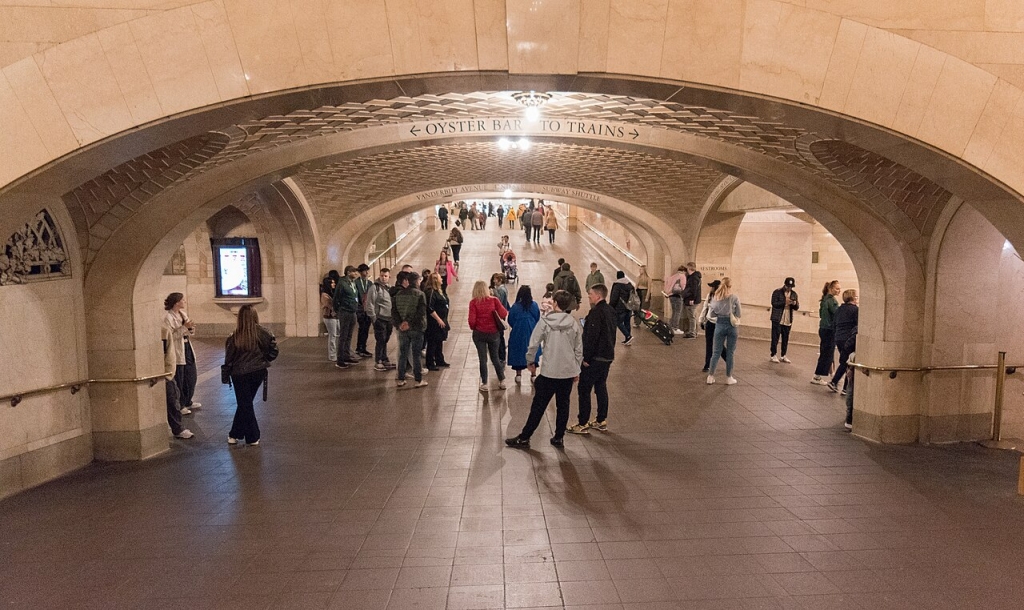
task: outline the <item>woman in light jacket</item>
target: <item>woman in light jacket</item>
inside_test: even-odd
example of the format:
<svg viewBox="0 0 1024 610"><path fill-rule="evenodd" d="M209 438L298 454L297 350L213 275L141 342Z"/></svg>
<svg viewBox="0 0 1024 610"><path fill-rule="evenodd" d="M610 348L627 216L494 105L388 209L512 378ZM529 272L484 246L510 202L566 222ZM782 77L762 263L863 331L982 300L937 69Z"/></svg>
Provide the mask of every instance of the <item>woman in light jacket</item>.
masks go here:
<svg viewBox="0 0 1024 610"><path fill-rule="evenodd" d="M470 302L468 322L472 332L473 342L477 349L480 369L480 392L489 392L487 362L489 357L499 381L499 389L506 389L504 363L499 351L500 343L503 333L499 326L496 318L506 319L508 312L499 300L490 294L487 285L484 281L477 281L474 285Z"/></svg>
<svg viewBox="0 0 1024 610"><path fill-rule="evenodd" d="M239 311L235 331L227 338L225 346L225 365L228 369L233 386L237 404L236 411L228 437L228 444L234 445L243 439L247 445L258 445L261 435L254 409L254 400L260 385L265 384L267 379L267 369L279 353L274 335L259 325L257 310L251 305L243 305Z"/></svg>
<svg viewBox="0 0 1024 610"><path fill-rule="evenodd" d="M175 359L175 372L174 379L178 389L179 398L185 396L187 392L185 385L187 360L186 352L185 337L194 327L193 323L187 317L184 312L186 301L183 293L176 292L168 294L164 302L165 314L163 322L163 328L168 331L170 339L170 345L173 350ZM182 403L180 411L182 415L189 415L193 411Z"/></svg>
<svg viewBox="0 0 1024 610"><path fill-rule="evenodd" d="M333 306L333 295L336 287L336 283L332 278L328 277L323 280L320 295L320 301L321 313L324 324L328 334L328 344L327 349L329 362L336 362L337 358L337 350L339 330L339 320Z"/></svg>
<svg viewBox="0 0 1024 610"><path fill-rule="evenodd" d="M706 384L715 384L715 372L720 358L724 356L726 363L726 385L736 385L737 381L733 376L734 357L738 336L738 329L733 323L734 318L738 324L741 314L739 297L732 292L731 278L724 277L720 286L715 292L710 305L710 315L716 316L716 324L713 350Z"/></svg>
<svg viewBox="0 0 1024 610"><path fill-rule="evenodd" d="M553 208L549 207L546 211L545 216L545 229L547 230L550 244L555 244L555 233L558 227L558 220Z"/></svg>

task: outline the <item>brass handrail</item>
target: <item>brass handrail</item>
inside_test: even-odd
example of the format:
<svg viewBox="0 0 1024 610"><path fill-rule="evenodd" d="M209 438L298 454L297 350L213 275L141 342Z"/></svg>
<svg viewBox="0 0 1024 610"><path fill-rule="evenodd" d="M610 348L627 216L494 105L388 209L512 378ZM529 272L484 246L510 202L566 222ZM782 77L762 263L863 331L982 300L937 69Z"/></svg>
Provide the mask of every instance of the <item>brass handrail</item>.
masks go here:
<svg viewBox="0 0 1024 610"><path fill-rule="evenodd" d="M161 374L134 378L112 379L89 379L61 384L19 392L4 396L0 396L0 402L9 401L11 407L16 407L25 397L55 392L65 389L70 389L71 393L75 394L85 386L93 384L136 383L148 381L151 387L157 384L158 380L170 377L172 373L163 373Z"/></svg>
<svg viewBox="0 0 1024 610"><path fill-rule="evenodd" d="M996 370L996 383L992 423L991 425L992 437L990 441L986 441L986 446L1001 448L1015 448L1013 447L1004 447L1001 438L1001 423L1004 398L1005 376L1015 373L1017 368L1024 367L1024 365L1007 365L1005 360L1006 352L1001 350L997 355L997 363L989 365L961 365L910 367L887 367L866 365L859 363L848 363L849 368L858 369L867 376L872 372L888 372L889 379L895 379L900 372L918 372L925 373L939 371Z"/></svg>

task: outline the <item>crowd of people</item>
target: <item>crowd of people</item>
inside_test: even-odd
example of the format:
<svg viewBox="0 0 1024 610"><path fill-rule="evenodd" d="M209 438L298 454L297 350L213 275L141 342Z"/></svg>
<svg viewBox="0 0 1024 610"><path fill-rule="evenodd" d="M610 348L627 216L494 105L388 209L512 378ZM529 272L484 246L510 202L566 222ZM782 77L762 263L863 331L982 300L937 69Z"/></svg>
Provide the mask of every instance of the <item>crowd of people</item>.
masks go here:
<svg viewBox="0 0 1024 610"><path fill-rule="evenodd" d="M561 258L538 300L529 285L520 285L511 303L508 291L510 240L504 235L498 243L500 271L474 283L468 305L468 322L478 359L480 393L507 390L506 369L511 368L517 385L528 370L534 391L530 414L520 433L505 442L511 447L527 447L552 397L556 404L556 428L550 443L561 448L565 433L588 434L592 430L606 431L609 405L607 381L619 332L623 347L634 344L633 329L653 317L648 311L652 279L641 265L635 284L619 269L610 285L596 262L591 263L582 288L570 263ZM404 265L391 282L391 269L384 268L371 280L369 265L347 266L342 273L331 270L320 284L321 313L328 337L326 354L338 369L347 369L372 358L374 371L396 371L396 387L405 387L411 375L414 389L427 387L426 373L451 366L445 356L451 306L447 289L459 279L462 214L495 214L513 224L518 218L533 239L532 214L554 214L542 205L478 210L474 204L457 206L459 216L433 266L417 273L411 265ZM738 384L734 371L742 308L729 276L708 283L709 294L703 298L702 277L694 262L688 262L665 282L671 332L690 339L705 333L704 371L707 384L715 384L720 361L725 361L725 385ZM259 445L260 434L253 403L261 385L266 399L267 370L277 355L276 338L259 323L257 311L248 304L239 311L236 329L226 341L222 381L233 385L238 406L227 443ZM853 377L848 366L855 358L859 300L856 290L842 291L837 279L824 284L819 304L819 355L811 382L847 397L846 428L852 428ZM163 328L168 423L174 436L187 440L193 436L181 419L202 405L193 399L197 377L195 353L190 340L196 328L186 311L185 295L172 292L165 301ZM769 362L791 364L787 354L791 329L800 306L795 279L789 276L771 295ZM578 398L578 421L569 426L570 399L574 385ZM393 334L397 335L397 361L391 361L387 348ZM590 308L582 320L573 316L586 298ZM592 418L591 397L596 395L597 411ZM374 338L374 352L369 351L370 329Z"/></svg>
<svg viewBox="0 0 1024 610"><path fill-rule="evenodd" d="M546 204L544 200L530 199L528 203L521 203L517 205L488 202L469 202L461 201L438 205L437 214L442 230L449 230L450 219L455 218L454 229L465 228L472 230L485 230L488 218L495 218L499 229L505 228L512 229L517 227L524 232L527 244L539 244L542 232L547 232L549 244L554 244L558 226L558 218L553 205Z"/></svg>

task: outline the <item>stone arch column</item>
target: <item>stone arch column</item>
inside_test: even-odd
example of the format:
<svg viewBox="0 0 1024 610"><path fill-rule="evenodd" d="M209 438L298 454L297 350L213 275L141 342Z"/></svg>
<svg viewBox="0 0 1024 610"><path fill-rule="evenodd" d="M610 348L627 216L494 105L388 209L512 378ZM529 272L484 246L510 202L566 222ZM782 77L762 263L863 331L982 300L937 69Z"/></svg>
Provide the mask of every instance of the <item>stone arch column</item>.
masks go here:
<svg viewBox="0 0 1024 610"><path fill-rule="evenodd" d="M157 374L163 371L160 330L163 295L156 294L153 289L174 249L198 226L235 199L223 197L199 206L169 229L150 222L136 239L111 242L118 252L101 251L85 280L85 299L93 305L86 309L90 377L131 377ZM286 329L305 336L318 332L314 322L316 293L318 258L309 220L294 198L279 190L250 193L258 201L249 206L247 214L270 239L261 248L276 253L281 273L294 282L291 290L285 290ZM114 460L143 459L167 450L168 440L163 386L110 384L97 387L92 393L94 450L96 459ZM264 264L274 264L275 255L265 257Z"/></svg>

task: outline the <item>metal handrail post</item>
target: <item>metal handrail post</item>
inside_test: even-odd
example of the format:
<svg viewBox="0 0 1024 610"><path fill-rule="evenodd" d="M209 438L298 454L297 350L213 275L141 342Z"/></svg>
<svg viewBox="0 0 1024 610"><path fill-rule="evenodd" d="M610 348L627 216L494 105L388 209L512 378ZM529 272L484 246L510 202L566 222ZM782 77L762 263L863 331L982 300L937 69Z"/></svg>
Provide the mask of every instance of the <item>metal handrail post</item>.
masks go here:
<svg viewBox="0 0 1024 610"><path fill-rule="evenodd" d="M992 429L992 440L998 443L1001 439L1001 419L1003 407L1004 391L1004 385L1006 374L1006 351L998 351L994 407Z"/></svg>

